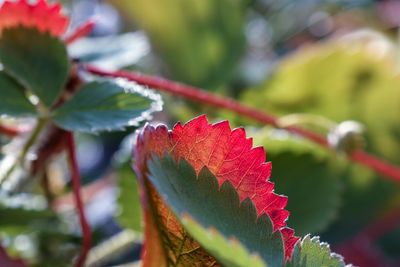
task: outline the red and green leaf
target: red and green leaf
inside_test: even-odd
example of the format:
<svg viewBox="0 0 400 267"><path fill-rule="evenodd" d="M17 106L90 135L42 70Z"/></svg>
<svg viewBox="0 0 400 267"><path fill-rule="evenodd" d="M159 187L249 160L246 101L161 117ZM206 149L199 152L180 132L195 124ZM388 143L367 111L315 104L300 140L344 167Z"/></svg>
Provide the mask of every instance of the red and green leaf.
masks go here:
<svg viewBox="0 0 400 267"><path fill-rule="evenodd" d="M164 153L168 153L178 162L184 159L193 169L198 176L201 170L205 168L214 176L220 189L227 181L237 195L240 203L249 202L254 206L255 214L258 218L265 216L272 224L272 232L280 232L283 237L286 258L290 258L294 246L298 239L293 234L293 230L285 228L288 213L284 208L287 202L287 198L273 193L274 184L267 180L271 172L271 163L265 163L265 151L261 148L252 148L252 140L245 137L245 131L241 128L231 131L228 122L222 122L213 125L207 122L205 116L201 116L183 125L178 123L170 133L165 126L152 127L148 125L139 136L136 148L136 163L135 168L140 178L146 203L145 216L150 223L147 227L146 234L146 242L145 247L147 251L143 258L146 265L146 255L152 254L151 249L164 250L168 255L171 251L171 246L167 243L167 249L165 250L165 244L160 241L156 242L147 238L147 235L156 235L152 231L157 231L163 238L170 233L181 233L181 238L184 230L162 199L149 182L147 178L148 167L147 162L153 152L160 158L164 158Z"/></svg>
<svg viewBox="0 0 400 267"><path fill-rule="evenodd" d="M45 0L38 0L32 5L29 0L23 0L13 1L7 0L0 6L0 35L3 30L7 28L11 28L20 26L34 28L43 33L49 33L54 36L61 36L67 29L69 22L69 18L61 13L61 4L59 3L50 4Z"/></svg>
<svg viewBox="0 0 400 267"><path fill-rule="evenodd" d="M256 254L269 266L284 266L284 254L283 239L280 231L273 231L273 225L267 214L258 216L254 205L248 197L241 202L237 192L229 180L219 186L216 177L205 167L197 174L186 160L175 161L170 155L166 155L161 159L156 156L148 161L149 174L148 178L162 198L181 223L186 213L206 229L215 229L227 239L232 239L244 246L252 254ZM193 237L200 243L203 248L209 251L211 244L192 234L194 229L188 228L183 221L184 230L188 232L186 239ZM200 262L198 258L187 258L192 264ZM218 262L222 263L218 254L212 254ZM173 265L179 265L175 261Z"/></svg>

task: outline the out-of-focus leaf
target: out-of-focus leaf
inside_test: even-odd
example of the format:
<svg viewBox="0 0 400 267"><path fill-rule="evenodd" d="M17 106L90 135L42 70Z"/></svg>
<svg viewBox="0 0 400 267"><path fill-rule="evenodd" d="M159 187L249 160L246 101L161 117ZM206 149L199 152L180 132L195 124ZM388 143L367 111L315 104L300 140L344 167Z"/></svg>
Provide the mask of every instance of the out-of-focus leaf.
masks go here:
<svg viewBox="0 0 400 267"><path fill-rule="evenodd" d="M301 50L281 63L273 77L260 88L248 91L242 98L244 102L260 109L279 114L302 113L309 113L321 115L338 122L351 119L358 121L365 124L368 148L391 160L400 162L399 149L400 125L397 121L400 116L400 89L398 85L400 77L395 71L396 67L392 60L396 57L394 45L378 34L368 31L354 33L350 36L346 36L339 40L333 41L320 45L315 45Z"/></svg>
<svg viewBox="0 0 400 267"><path fill-rule="evenodd" d="M215 256L219 263L223 264L224 266L237 267L268 267L261 259L258 255L253 255L249 253L246 249L240 242L235 239L227 239L216 230L212 228L207 230L194 220L188 216L184 215L181 220L184 226L188 231L191 235L194 238L208 251Z"/></svg>
<svg viewBox="0 0 400 267"><path fill-rule="evenodd" d="M308 234L303 240L296 245L294 252L293 257L291 261L287 263L286 267L308 267L312 266L341 267L345 266L343 259L339 254L332 253L327 243L320 242L318 237L310 237Z"/></svg>
<svg viewBox="0 0 400 267"><path fill-rule="evenodd" d="M340 179L340 174L338 170L334 168L331 156L321 148L311 142L294 137L283 131L266 130L256 131L253 135L255 144L264 146L267 152L267 157L273 164L273 170L271 180L274 181L278 192L280 192L288 196L288 209L291 213L290 226L294 228L300 235L319 232L325 229L333 220L338 212L340 207L339 203L341 198Z"/></svg>
<svg viewBox="0 0 400 267"><path fill-rule="evenodd" d="M332 244L339 242L343 242L356 234L361 230L386 212L384 207L398 203L398 198L400 187L392 182L385 179L377 175L365 167L355 165L349 167L347 171L342 175L343 186L343 192L341 200L341 208L330 228L321 234L325 240Z"/></svg>
<svg viewBox="0 0 400 267"><path fill-rule="evenodd" d="M17 0L15 1L1 1L1 17L0 32L8 28L14 28L20 26L35 29L41 32L50 34L58 37L64 34L69 24L69 17L63 14L61 4L57 2L53 3L50 1L34 1Z"/></svg>
<svg viewBox="0 0 400 267"><path fill-rule="evenodd" d="M145 0L111 0L127 17L132 18L143 28L150 37L152 44L177 79L191 84L208 88L219 84L227 79L231 75L241 56L244 49L244 18L245 10L243 1L221 0L217 1L211 0L198 1L194 0L155 0L151 1Z"/></svg>
<svg viewBox="0 0 400 267"><path fill-rule="evenodd" d="M3 31L0 44L0 61L3 65L6 72L12 76L27 89L39 97L43 104L50 106L59 95L66 80L69 70L69 63L66 48L62 41L45 33L41 33L32 28L26 28L16 27L18 28L7 29Z"/></svg>
<svg viewBox="0 0 400 267"><path fill-rule="evenodd" d="M0 103L0 115L21 116L32 116L36 114L36 110L34 106L29 101L26 97L24 93L24 88L20 86L17 82L8 75L2 71L0 73L0 90L1 94Z"/></svg>
<svg viewBox="0 0 400 267"><path fill-rule="evenodd" d="M385 253L394 258L399 262L400 262L400 255L398 254L398 250L400 247L400 225L399 225L392 231L387 233L378 241L381 247L384 249Z"/></svg>
<svg viewBox="0 0 400 267"><path fill-rule="evenodd" d="M76 58L83 62L90 62L91 64L103 69L114 70L133 65L149 53L150 49L149 41L143 32L136 32L132 33L126 33L118 36L96 37L80 39L68 47L71 57Z"/></svg>
<svg viewBox="0 0 400 267"><path fill-rule="evenodd" d="M22 260L18 259L13 259L9 257L3 247L0 246L0 266L5 267L25 267L27 266Z"/></svg>
<svg viewBox="0 0 400 267"><path fill-rule="evenodd" d="M21 208L12 208L0 206L0 211L1 215L0 220L0 227L7 227L12 226L12 227L32 225L36 221L45 220L50 218L54 218L55 215L49 211L45 210L41 211L33 210L29 210Z"/></svg>
<svg viewBox="0 0 400 267"><path fill-rule="evenodd" d="M37 239L38 253L39 251L38 260L38 267L53 267L55 266L60 267L67 267L71 266L73 260L79 252L82 242L82 238L72 234L66 233L60 229L51 229L43 230L38 233Z"/></svg>
<svg viewBox="0 0 400 267"><path fill-rule="evenodd" d="M162 103L160 96L135 83L128 82L118 79L115 81L110 80L100 81L94 81L86 84L75 94L73 98L58 109L54 111L53 116L54 121L61 127L65 129L84 132L89 132L107 130L120 130L127 126L137 125L141 121L148 119L151 113L157 111L161 111Z"/></svg>
<svg viewBox="0 0 400 267"><path fill-rule="evenodd" d="M137 232L142 232L143 228L142 221L142 213L140 200L137 181L132 169L130 165L126 163L117 170L119 194L118 201L119 210L119 214L117 217L118 222L124 227L133 230Z"/></svg>
<svg viewBox="0 0 400 267"><path fill-rule="evenodd" d="M150 173L149 178L156 189L174 212L178 218L187 213L205 228L215 227L225 238L236 238L251 253L256 253L270 266L282 266L284 259L284 250L282 237L279 232L273 233L272 224L270 218L265 214L258 217L254 205L250 199L246 199L240 203L238 194L230 182L224 182L220 188L214 175L205 168L197 175L194 169L185 160L181 160L178 165L170 156L165 156L164 159L154 158L148 162ZM166 230L171 231L175 235L180 235L183 233L177 228L165 224ZM165 212L160 216L167 218L174 215ZM195 258L191 262L201 262L202 258ZM191 253L187 256L191 257Z"/></svg>

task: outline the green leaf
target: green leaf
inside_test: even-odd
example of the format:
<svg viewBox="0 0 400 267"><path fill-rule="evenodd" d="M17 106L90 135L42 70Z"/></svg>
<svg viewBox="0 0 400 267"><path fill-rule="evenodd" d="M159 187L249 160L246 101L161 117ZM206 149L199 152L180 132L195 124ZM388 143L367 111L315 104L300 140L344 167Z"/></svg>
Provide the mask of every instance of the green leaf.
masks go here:
<svg viewBox="0 0 400 267"><path fill-rule="evenodd" d="M119 209L117 219L121 226L139 232L143 232L142 217L142 212L141 205L138 188L137 180L132 169L128 163L124 163L117 171L118 181L119 195L117 200Z"/></svg>
<svg viewBox="0 0 400 267"><path fill-rule="evenodd" d="M342 176L342 182L343 192L341 200L341 208L334 223L325 232L321 234L325 240L332 244L344 242L355 235L361 230L370 225L370 223L380 217L385 210L383 207L390 207L399 201L400 186L376 174L371 170L363 166L357 165L351 165L348 169Z"/></svg>
<svg viewBox="0 0 400 267"><path fill-rule="evenodd" d="M238 241L234 239L227 239L214 229L205 229L198 223L187 215L184 215L181 220L182 223L187 230L210 254L214 255L223 266L236 267L268 267L261 259L258 255L251 255L242 244Z"/></svg>
<svg viewBox="0 0 400 267"><path fill-rule="evenodd" d="M49 211L45 210L38 211L36 210L29 210L21 208L15 208L5 207L0 204L0 210L1 216L0 223L0 227L7 227L11 226L13 227L22 226L22 227L33 224L34 222L42 220L54 218L54 214Z"/></svg>
<svg viewBox="0 0 400 267"><path fill-rule="evenodd" d="M400 144L399 140L400 126L398 118L400 117L400 93L398 82L400 77L393 62L396 57L396 46L378 33L367 31L360 31L339 39L310 46L284 59L277 68L275 74L260 87L254 90L247 90L241 99L245 103L262 110L281 115L293 113L307 113L321 115L337 122L351 119L363 123L366 128L366 139L369 151L400 164ZM370 48L376 45L385 46L384 52L380 54L371 52ZM337 107L340 100L340 108Z"/></svg>
<svg viewBox="0 0 400 267"><path fill-rule="evenodd" d="M112 0L111 2L116 5L127 18L135 21L135 25L139 24L147 33L154 47L176 79L194 85L209 88L219 86L232 76L244 52L245 44L244 28L245 24L245 6L244 1L220 0L204 0L200 1L192 0Z"/></svg>
<svg viewBox="0 0 400 267"><path fill-rule="evenodd" d="M144 58L149 52L150 48L150 44L145 36L144 32L131 32L115 36L96 37L84 38L80 39L68 46L68 50L72 58L79 58L79 62L90 62L91 64L103 69L111 69L115 70L134 65Z"/></svg>
<svg viewBox="0 0 400 267"><path fill-rule="evenodd" d="M146 90L137 84L118 79L117 81L107 80L90 82L84 85L74 96L71 100L67 102L53 113L53 119L60 127L69 130L85 132L89 132L107 130L119 130L126 126L136 125L140 121L146 119L149 114L154 111L159 111L161 108L161 101L159 96Z"/></svg>
<svg viewBox="0 0 400 267"><path fill-rule="evenodd" d="M41 33L34 29L17 27L19 28L6 29L2 33L0 44L0 60L4 67L5 71L11 75L27 89L32 91L32 93L38 96L42 103L49 107L59 95L67 78L69 70L69 63L66 48L62 41L46 33Z"/></svg>
<svg viewBox="0 0 400 267"><path fill-rule="evenodd" d="M270 266L283 266L284 251L282 237L279 232L272 233L272 224L268 216L265 214L257 218L256 211L254 206L250 199L246 199L240 203L238 195L236 191L230 183L226 182L219 188L216 178L205 168L201 170L198 177L193 169L186 161L182 160L177 164L170 156L166 155L162 160L155 156L148 163L150 174L149 178L157 190L175 213L179 219L184 213L188 214L199 223L202 227L207 228L213 227L218 231L226 238L236 238L251 253L256 253Z"/></svg>
<svg viewBox="0 0 400 267"><path fill-rule="evenodd" d="M287 209L291 212L289 226L296 229L296 233L303 235L310 233L316 233L325 230L328 225L335 219L340 207L340 200L342 195L340 173L333 163L333 159L329 153L316 145L306 140L295 138L289 134L266 129L252 133L255 145L262 145L267 150L267 160L273 162L273 169L271 181L275 182L276 191L288 196L288 202Z"/></svg>
<svg viewBox="0 0 400 267"><path fill-rule="evenodd" d="M321 267L344 267L345 265L342 257L338 254L332 253L327 243L323 243L319 241L319 237L310 237L308 234L301 242L296 245L293 256L291 261L287 263L286 267L312 267L316 266Z"/></svg>
<svg viewBox="0 0 400 267"><path fill-rule="evenodd" d="M8 75L2 71L0 73L0 91L2 96L0 99L0 115L19 116L26 116L35 115L36 111L35 106L31 103L29 101L26 97L24 93L24 89L13 79Z"/></svg>

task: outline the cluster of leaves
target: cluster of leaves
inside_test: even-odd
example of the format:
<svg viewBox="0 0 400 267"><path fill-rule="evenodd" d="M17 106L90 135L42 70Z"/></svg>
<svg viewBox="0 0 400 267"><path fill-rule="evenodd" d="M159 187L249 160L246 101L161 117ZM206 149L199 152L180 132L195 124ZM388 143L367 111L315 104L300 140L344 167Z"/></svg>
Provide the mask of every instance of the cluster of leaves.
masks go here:
<svg viewBox="0 0 400 267"><path fill-rule="evenodd" d="M252 141L241 128L232 130L227 122L211 124L202 115L183 125L179 123L169 132L166 126L146 126L137 137L134 160L137 182L130 166L131 157L117 172L120 192L118 221L122 227L144 233L143 266L150 266L281 266L345 266L343 258L332 252L327 244L310 235L321 233L328 241L339 242L353 236L364 224L374 218L383 206L396 201L396 188L364 170L342 166L336 158L314 145L286 132L269 129L250 130L256 144L264 146L275 169L271 175L271 163L265 163L266 153L260 147L253 148ZM0 61L3 67L0 73L0 87L4 96L0 101L0 114L16 118L33 118L38 122L36 129L46 124L62 131L89 132L120 130L147 120L150 113L161 109L160 97L136 84L122 79L102 79L80 75L80 65L71 61L71 56L111 68L125 67L126 57L133 58L131 46L139 36L132 34L110 37L87 39L68 47L62 37L69 19L58 14L59 8L50 8L45 0L32 5L22 0L15 2L19 11L7 17L8 0L0 11ZM398 77L387 71L392 65L376 64L367 50L374 46L360 42L357 54L348 52L347 42L324 45L310 53L304 51L282 63L273 77L266 85L241 96L242 101L263 110L267 107L278 114L297 113L317 113L337 121L353 118L363 122L368 128L367 142L373 151L397 161L398 135L397 113L392 112L398 105L396 82ZM176 79L210 89L230 79L244 50L244 28L246 8L244 3L230 0L212 1L112 1L146 30L158 54ZM38 230L39 255L35 259L39 266L68 265L80 241L74 234L63 232L59 216L42 210L37 212L13 207L0 207L0 213L8 218L0 220L0 230L10 237L16 232ZM0 265L19 266L23 262L9 259L0 246ZM389 49L393 47L380 36L372 36ZM28 221L35 228L28 230L17 224ZM51 223L58 226L52 231L43 229ZM341 108L337 108L337 98L343 101ZM28 13L30 19L17 20ZM274 189L290 197L275 194ZM46 253L53 256L41 261ZM374 89L383 85L382 91Z"/></svg>
<svg viewBox="0 0 400 267"><path fill-rule="evenodd" d="M61 97L70 72L70 64L65 45L58 39L47 34L31 28L17 27L18 28L5 29L2 34L0 48L0 60L5 69L1 74L1 83L3 90L7 90L1 101L2 114L13 116L30 116L50 119L60 127L69 130L85 132L92 132L102 130L116 130L137 122L133 119L142 116L151 106L152 102L158 100L149 98L145 90L134 84L130 84L122 81L102 80L85 83L72 98L60 106L56 101ZM25 96L34 95L38 97L39 103L33 103Z"/></svg>
<svg viewBox="0 0 400 267"><path fill-rule="evenodd" d="M16 168L24 169L32 182L35 175L42 177L48 168L45 162L58 151L59 144L64 142L63 135L58 136L62 131L89 132L119 130L139 123L147 119L152 112L160 110L162 103L159 96L136 84L120 79L94 79L93 77L83 78L68 55L67 46L62 36L68 25L69 18L60 13L60 4L49 4L45 1L39 1L35 4L31 4L26 1L7 1L0 7L0 62L2 66L0 73L0 88L2 95L0 102L0 113L4 119L12 118L18 123L18 119L23 119L24 123L28 122L28 128L32 128L30 135L22 149L11 151L12 155L5 155L16 159L14 167L2 171L1 184L8 181L10 177L15 175ZM34 210L5 203L1 208L0 228L2 239L15 240L23 233L32 236L36 246L27 257L32 262L41 266L66 266L77 252L80 241L72 231L66 231L62 216L46 210ZM26 164L26 155L33 145L38 146L37 156L41 161L39 170ZM9 260L0 247L0 266L22 266L22 262ZM2 193L2 200L10 198ZM38 139L45 143L37 145ZM41 147L47 151L40 154ZM33 190L36 194L39 184ZM13 188L9 188L9 193L13 193Z"/></svg>

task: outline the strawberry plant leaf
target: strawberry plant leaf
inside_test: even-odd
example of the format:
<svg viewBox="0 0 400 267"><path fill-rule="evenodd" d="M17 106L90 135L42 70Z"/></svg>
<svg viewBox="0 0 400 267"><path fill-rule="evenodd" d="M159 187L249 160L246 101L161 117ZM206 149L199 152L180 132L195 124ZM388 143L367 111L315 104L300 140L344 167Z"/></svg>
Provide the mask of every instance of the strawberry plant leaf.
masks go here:
<svg viewBox="0 0 400 267"><path fill-rule="evenodd" d="M56 216L51 212L46 210L30 210L22 208L13 208L0 205L0 211L2 215L2 219L0 221L0 227L5 227L10 226L14 227L31 225L38 221L47 219L51 219Z"/></svg>
<svg viewBox="0 0 400 267"><path fill-rule="evenodd" d="M67 78L69 70L69 63L66 48L62 41L46 33L40 33L37 29L17 27L4 30L0 40L0 61L3 65L6 72L12 76L23 86L34 94L38 96L42 103L50 107L59 95Z"/></svg>
<svg viewBox="0 0 400 267"><path fill-rule="evenodd" d="M68 46L68 50L72 58L78 58L80 62L86 62L101 69L114 70L135 66L141 62L149 52L150 44L146 36L143 32L131 32L119 35L115 35L102 37L93 37L80 39ZM135 50L131 48L135 46Z"/></svg>
<svg viewBox="0 0 400 267"><path fill-rule="evenodd" d="M145 256L158 253L163 250L161 241L154 241L162 235L168 234L165 225L176 225L181 241L183 236L179 222L175 219L174 224L169 223L174 216L169 216L168 208L155 189L150 186L147 177L147 159L154 153L161 159L167 151L176 160L186 160L198 175L203 168L208 169L215 177L220 187L226 182L230 182L237 193L240 201L249 201L253 203L258 217L265 215L271 220L273 227L273 232L277 231L282 233L285 250L285 259L290 258L294 246L298 239L294 234L293 230L286 228L286 220L289 213L284 209L288 198L274 193L274 184L268 180L271 170L271 163L265 163L265 152L261 147L252 148L252 138L247 138L244 129L240 128L232 130L227 121L210 125L205 116L200 116L183 125L178 122L170 133L165 126L161 125L157 127L147 126L138 137L135 152L136 158L135 167L142 189L146 193L144 201L145 216L146 226L145 233L146 240L151 240L145 246L146 251ZM148 258L144 258L144 262L154 260L150 255ZM159 231L160 225L165 228Z"/></svg>
<svg viewBox="0 0 400 267"><path fill-rule="evenodd" d="M6 28L10 28L18 26L33 27L42 32L48 32L54 36L62 36L68 27L69 21L69 17L65 16L62 11L62 7L61 3L43 0L33 1L19 0L11 1L2 1L0 8L0 32Z"/></svg>
<svg viewBox="0 0 400 267"><path fill-rule="evenodd" d="M0 115L19 116L32 116L36 114L36 110L34 105L28 101L24 93L24 89L13 79L8 75L2 71L0 73L0 91L2 96L0 99Z"/></svg>
<svg viewBox="0 0 400 267"><path fill-rule="evenodd" d="M120 130L127 126L133 126L148 118L150 113L161 110L162 103L159 95L153 93L134 83L128 82L119 79L115 81L110 80L94 81L86 84L75 94L73 98L58 109L52 114L54 121L62 128L69 130L84 132L89 132L107 130Z"/></svg>
<svg viewBox="0 0 400 267"><path fill-rule="evenodd" d="M335 164L331 155L320 147L306 140L295 138L289 134L285 133L279 136L282 132L265 129L257 132L253 135L256 144L262 145L266 148L268 157L274 165L274 170L270 179L276 183L276 190L288 196L288 208L291 214L290 226L294 228L299 235L304 235L308 233L316 233L325 230L328 225L335 219L340 207L339 203L341 198L342 193L340 175L342 174Z"/></svg>
<svg viewBox="0 0 400 267"><path fill-rule="evenodd" d="M140 201L137 181L136 177L132 178L132 171L131 167L127 164L123 164L117 171L119 195L117 200L119 211L117 219L121 226L133 230L137 232L143 232L142 219L142 211L140 205Z"/></svg>
<svg viewBox="0 0 400 267"><path fill-rule="evenodd" d="M384 179L363 166L351 165L342 176L343 193L341 200L342 204L337 217L331 227L321 234L330 244L334 244L344 242L356 234L362 229L368 226L372 221L381 216L383 206L394 205L391 203L397 203L398 193L400 188L399 185Z"/></svg>
<svg viewBox="0 0 400 267"><path fill-rule="evenodd" d="M179 219L186 212L205 228L214 227L226 238L236 238L246 247L249 252L259 254L262 259L270 266L282 266L284 261L284 249L282 236L279 231L273 233L273 226L269 217L265 214L258 217L253 202L248 198L240 202L238 194L236 190L230 182L226 181L219 187L218 182L213 174L208 169L203 168L197 177L195 170L184 159L177 163L170 156L166 155L162 160L156 157L149 161L148 165L150 173L149 178L157 190L175 213Z"/></svg>
<svg viewBox="0 0 400 267"><path fill-rule="evenodd" d="M293 256L291 261L287 263L286 267L301 267L318 266L341 267L345 266L343 259L340 255L331 252L328 244L319 241L319 237L310 237L308 234L302 241L297 244L294 251Z"/></svg>
<svg viewBox="0 0 400 267"><path fill-rule="evenodd" d="M234 72L236 64L243 55L245 40L242 29L245 24L244 2L240 1L222 0L217 1L211 0L204 0L200 2L183 0L112 0L113 4L120 9L123 14L128 14L127 19L132 19L144 29L149 37L155 50L161 57L175 78L183 82L207 88L215 87L231 77Z"/></svg>
<svg viewBox="0 0 400 267"><path fill-rule="evenodd" d="M182 223L191 235L193 237L208 251L224 266L237 267L246 267L250 266L255 267L267 267L266 263L257 255L250 254L242 244L235 239L227 239L219 232L213 228L209 229L206 229L188 215L184 215L181 220Z"/></svg>
<svg viewBox="0 0 400 267"><path fill-rule="evenodd" d="M396 46L385 37L373 31L362 31L325 42L303 48L300 52L287 57L278 65L275 74L259 88L255 90L248 90L242 95L241 101L254 107L280 115L294 113L308 113L321 115L338 122L350 119L360 122L366 126L366 139L369 149L387 159L400 163L399 151L400 147L399 136L400 126L398 122L400 101L400 90L398 90L398 81L400 76L392 60L396 58ZM387 48L380 58L367 48L378 44L383 45ZM337 99L340 99L341 108L337 108Z"/></svg>

